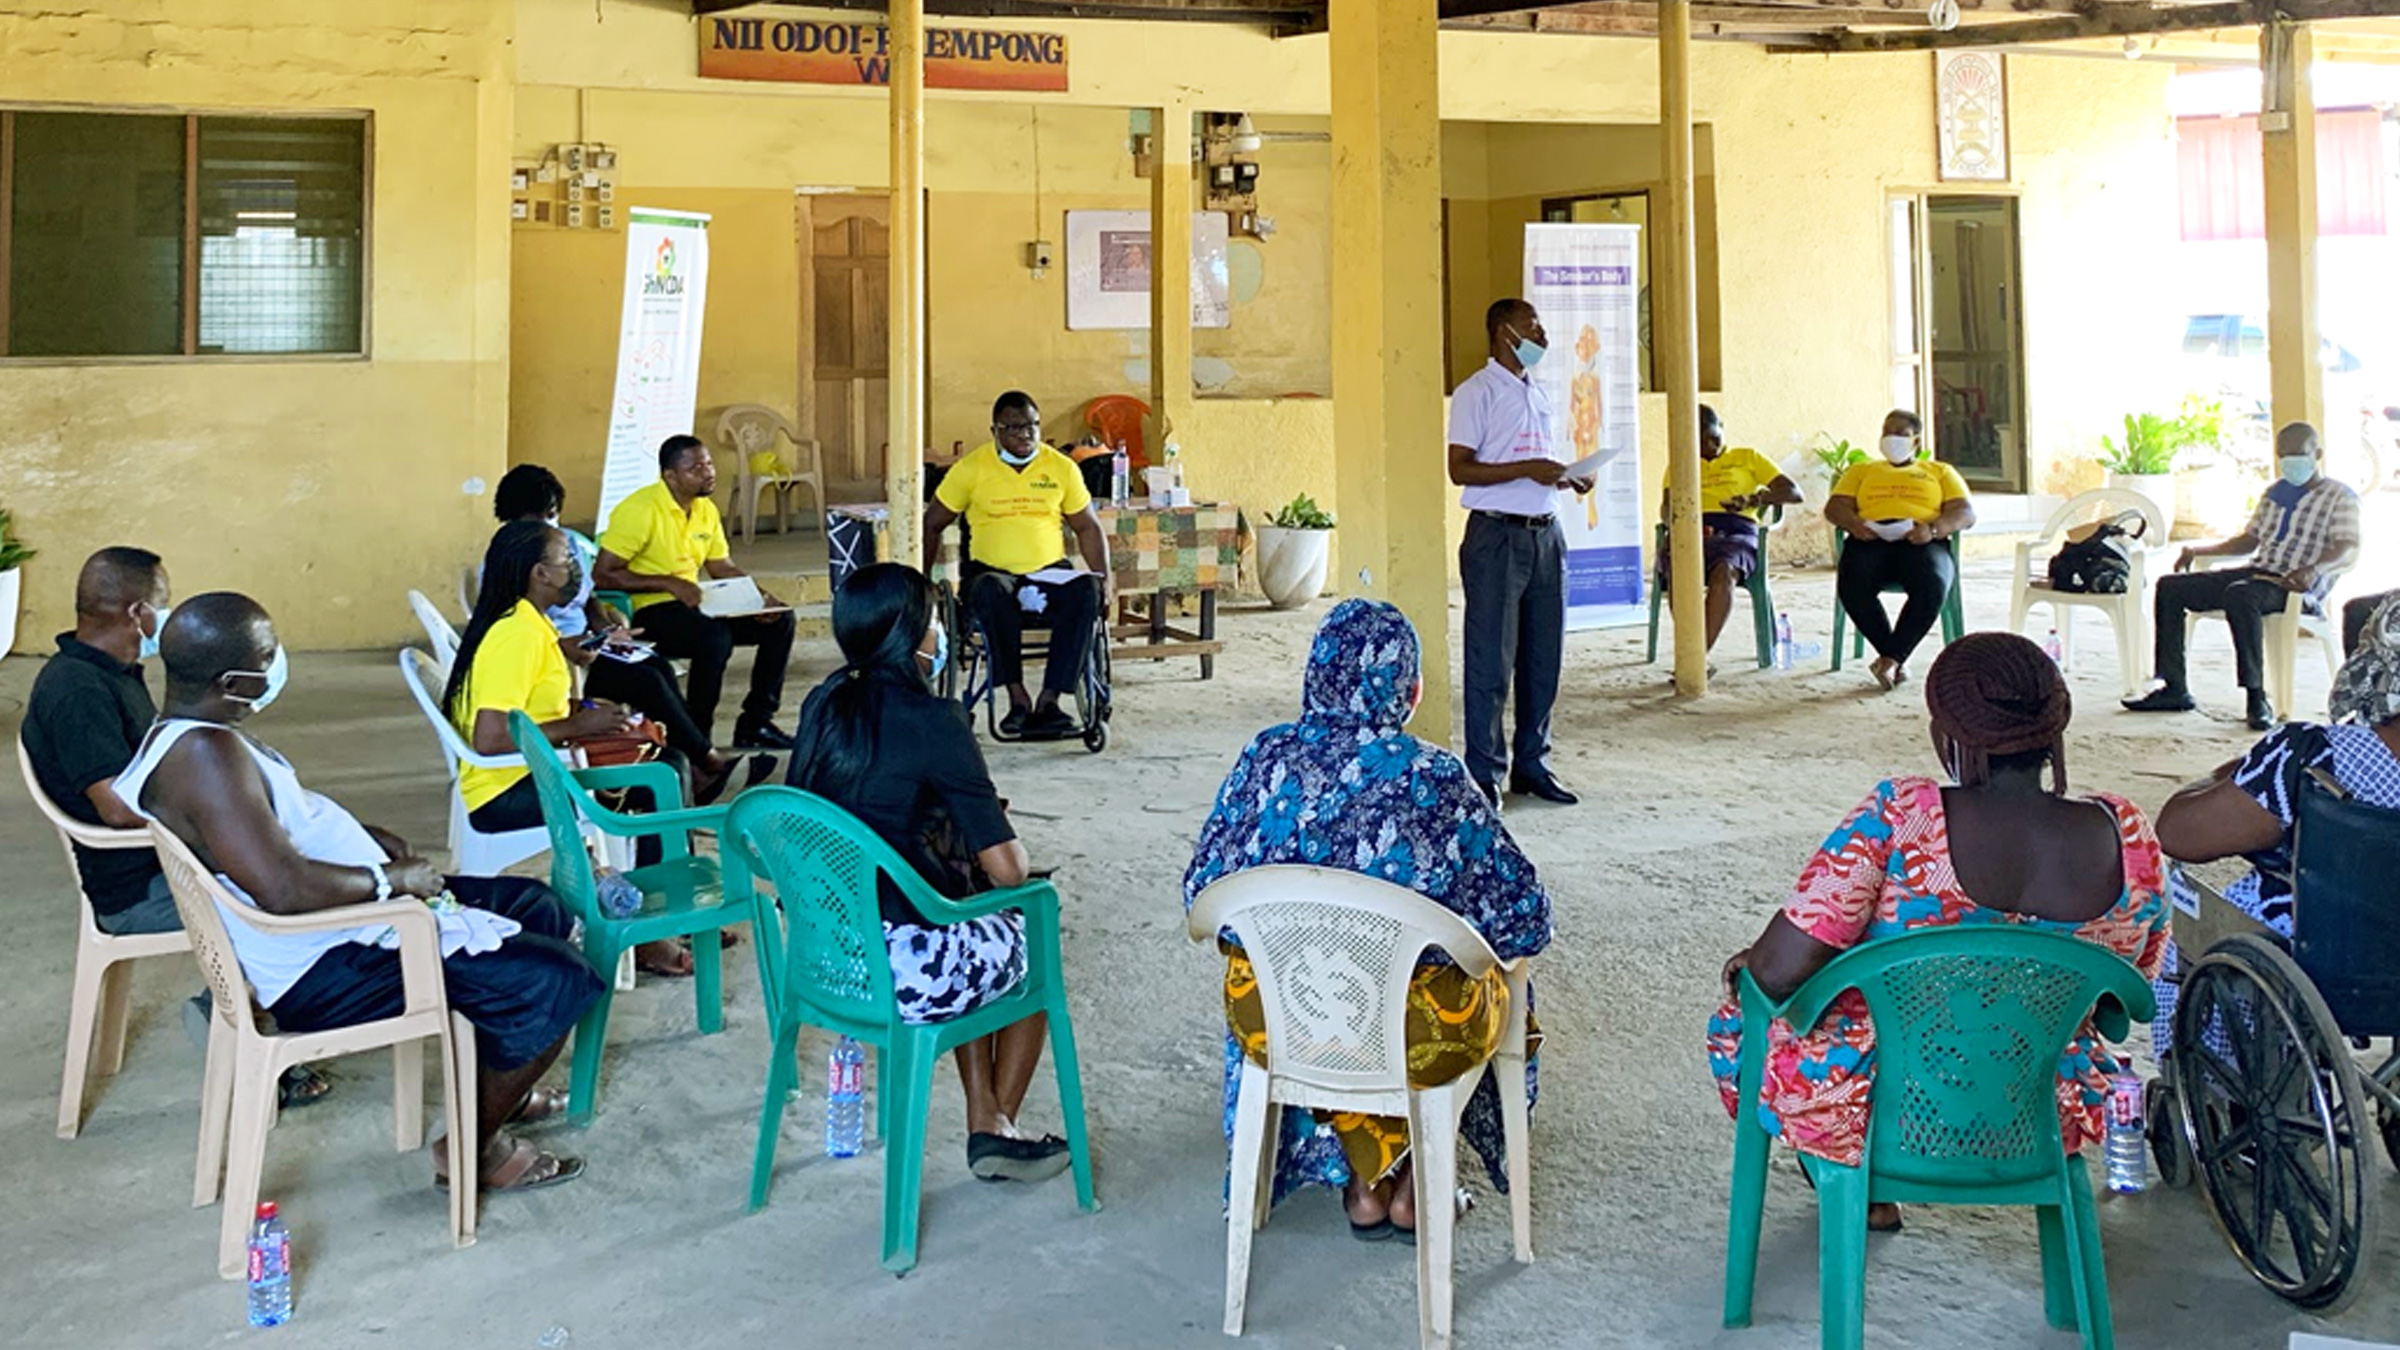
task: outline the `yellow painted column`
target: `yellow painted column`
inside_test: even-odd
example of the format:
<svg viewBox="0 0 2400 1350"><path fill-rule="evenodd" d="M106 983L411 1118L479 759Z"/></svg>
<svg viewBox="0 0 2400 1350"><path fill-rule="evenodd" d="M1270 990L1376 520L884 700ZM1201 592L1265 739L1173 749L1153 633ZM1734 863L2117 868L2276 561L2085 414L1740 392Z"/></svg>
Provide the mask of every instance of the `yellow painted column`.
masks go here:
<svg viewBox="0 0 2400 1350"><path fill-rule="evenodd" d="M1423 644L1424 695L1414 725L1428 740L1447 744L1451 727L1450 564L1446 542L1447 483L1443 404L1437 0L1331 0L1329 18L1332 108L1333 346L1337 517L1344 571L1338 590L1393 601L1412 619Z"/></svg>
<svg viewBox="0 0 2400 1350"><path fill-rule="evenodd" d="M2268 337L2274 426L2303 420L2325 432L2322 366L2318 358L2317 285L2318 186L2312 81L2313 38L2307 26L2278 21L2261 27L2261 63L2265 85L2261 119L2269 316Z"/></svg>
<svg viewBox="0 0 2400 1350"><path fill-rule="evenodd" d="M1193 244L1192 105L1178 101L1157 109L1154 128L1151 209L1152 252L1151 283L1151 424L1146 430L1149 462L1162 465L1168 427L1189 424L1186 415L1192 396L1191 256Z"/></svg>
<svg viewBox="0 0 2400 1350"><path fill-rule="evenodd" d="M890 558L915 565L922 557L923 455L926 445L926 319L925 126L923 63L925 32L923 0L893 0L889 7L890 59L889 91L891 168L888 421L889 445L884 471L890 515L887 544Z"/></svg>
<svg viewBox="0 0 2400 1350"><path fill-rule="evenodd" d="M1674 613L1674 685L1680 697L1705 694L1707 684L1697 422L1698 378L1693 146L1690 87L1690 5L1688 0L1662 0L1658 7L1662 145L1665 181L1663 277L1652 308L1667 396L1670 499L1669 539Z"/></svg>

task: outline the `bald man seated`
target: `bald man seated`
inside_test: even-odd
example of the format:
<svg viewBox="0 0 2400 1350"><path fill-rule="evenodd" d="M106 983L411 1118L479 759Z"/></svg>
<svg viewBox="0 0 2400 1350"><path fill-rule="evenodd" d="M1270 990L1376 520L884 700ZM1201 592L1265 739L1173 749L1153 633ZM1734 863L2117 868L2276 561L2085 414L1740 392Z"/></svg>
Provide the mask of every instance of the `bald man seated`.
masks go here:
<svg viewBox="0 0 2400 1350"><path fill-rule="evenodd" d="M477 1028L479 1172L486 1190L529 1189L572 1179L583 1171L581 1159L547 1153L502 1133L503 1124L547 1119L564 1111L563 1095L534 1086L604 986L569 939L573 918L558 897L538 881L515 877L446 877L395 835L362 823L335 802L303 787L292 764L242 728L284 691L290 664L266 611L246 596L218 591L178 606L160 635L167 694L165 711L114 783L117 796L137 814L166 826L231 887L236 900L271 914L295 915L404 897L455 897L457 906L439 906L447 1003ZM379 1020L404 1011L398 951L379 945L385 929L376 923L327 933L273 934L231 921L225 926L245 978L284 1032L308 1032ZM447 1185L436 1147L436 1185Z"/></svg>

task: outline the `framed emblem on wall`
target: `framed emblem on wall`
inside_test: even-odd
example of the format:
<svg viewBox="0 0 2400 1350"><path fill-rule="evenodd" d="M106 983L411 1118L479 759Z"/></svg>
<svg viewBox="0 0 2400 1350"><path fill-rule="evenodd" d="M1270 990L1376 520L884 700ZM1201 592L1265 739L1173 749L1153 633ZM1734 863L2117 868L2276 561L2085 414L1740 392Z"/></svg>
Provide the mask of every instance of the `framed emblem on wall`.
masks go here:
<svg viewBox="0 0 2400 1350"><path fill-rule="evenodd" d="M2008 129L2005 56L1995 51L1936 51L1936 101L1940 181L2005 182L2009 177L2007 150Z"/></svg>

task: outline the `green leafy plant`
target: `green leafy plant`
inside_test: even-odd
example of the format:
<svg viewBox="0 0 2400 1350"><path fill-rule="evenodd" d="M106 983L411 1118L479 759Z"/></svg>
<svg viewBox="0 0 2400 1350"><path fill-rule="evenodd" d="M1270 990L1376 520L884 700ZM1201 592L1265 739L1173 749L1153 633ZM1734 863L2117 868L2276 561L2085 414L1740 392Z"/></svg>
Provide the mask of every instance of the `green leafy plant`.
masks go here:
<svg viewBox="0 0 2400 1350"><path fill-rule="evenodd" d="M1815 443L1810 446L1811 453L1824 470L1829 482L1836 482L1852 467L1867 462L1869 458L1867 451L1854 445L1846 439L1838 439L1820 431Z"/></svg>
<svg viewBox="0 0 2400 1350"><path fill-rule="evenodd" d="M0 572L11 571L35 556L37 551L26 547L14 532L12 518L8 511L0 508Z"/></svg>
<svg viewBox="0 0 2400 1350"><path fill-rule="evenodd" d="M2129 413L2123 417L2124 442L2103 436L2100 463L2110 472L2126 475L2162 475L2172 473L2177 455L2188 449L2214 448L2222 442L2224 432L2222 404L2188 395L2175 414Z"/></svg>
<svg viewBox="0 0 2400 1350"><path fill-rule="evenodd" d="M1310 495L1302 494L1269 516L1268 524L1277 528L1292 529L1329 530L1335 527L1334 517L1322 510Z"/></svg>

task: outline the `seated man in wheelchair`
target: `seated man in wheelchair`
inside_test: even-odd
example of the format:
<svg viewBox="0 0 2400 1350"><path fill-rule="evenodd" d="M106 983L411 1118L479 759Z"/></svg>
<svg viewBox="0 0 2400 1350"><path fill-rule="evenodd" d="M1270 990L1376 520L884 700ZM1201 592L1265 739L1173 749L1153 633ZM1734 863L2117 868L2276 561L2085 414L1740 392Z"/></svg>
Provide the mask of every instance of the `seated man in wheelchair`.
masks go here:
<svg viewBox="0 0 2400 1350"><path fill-rule="evenodd" d="M2241 855L2253 870L2227 886L2223 899L2284 936L2291 935L2293 914L2294 829L2300 785L2311 770L2325 770L2354 801L2400 810L2400 596L2385 601L2365 625L2358 648L2337 674L2330 704L2331 724L2290 722L2277 727L2240 759L2176 793L2157 816L2157 833L2166 854L2185 863L2200 863ZM2154 1046L2163 1058L2169 1048L2178 983L2180 953L2170 944L2157 984L2158 1012L2153 1025ZM2170 891L2187 910L2194 906L2197 883L2178 867L2171 870Z"/></svg>
<svg viewBox="0 0 2400 1350"><path fill-rule="evenodd" d="M925 571L933 574L943 529L964 516L968 546L960 568L961 598L988 647L993 685L1006 691L1010 709L998 725L1003 736L1048 739L1075 735L1081 726L1059 706L1061 696L1079 690L1095 628L1109 607L1111 594L1107 546L1081 474L1069 457L1041 442L1039 410L1030 395L1012 390L995 401L991 440L968 453L949 469L926 509L923 526ZM1023 681L1023 633L1029 618L1051 632L1040 695L1033 696ZM1075 573L1064 554L1065 533L1072 532L1085 569Z"/></svg>

